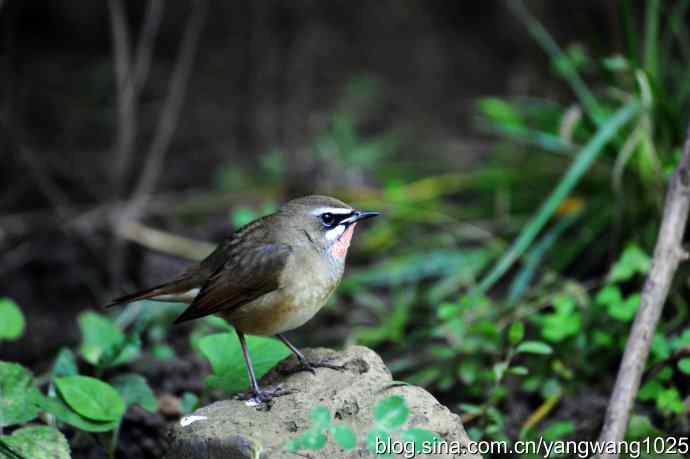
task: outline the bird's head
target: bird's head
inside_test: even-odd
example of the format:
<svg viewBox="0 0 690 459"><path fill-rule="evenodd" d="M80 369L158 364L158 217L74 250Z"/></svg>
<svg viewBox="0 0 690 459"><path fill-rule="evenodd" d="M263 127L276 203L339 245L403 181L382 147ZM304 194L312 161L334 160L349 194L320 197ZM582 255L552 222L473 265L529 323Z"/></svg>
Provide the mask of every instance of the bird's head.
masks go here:
<svg viewBox="0 0 690 459"><path fill-rule="evenodd" d="M380 215L380 212L362 211L355 209L351 206L335 198L324 196L313 195L292 200L286 203L279 209L278 214L287 218L292 229L299 231L298 237L302 236L320 249L328 253L337 259L344 259L347 253L356 223L362 220Z"/></svg>

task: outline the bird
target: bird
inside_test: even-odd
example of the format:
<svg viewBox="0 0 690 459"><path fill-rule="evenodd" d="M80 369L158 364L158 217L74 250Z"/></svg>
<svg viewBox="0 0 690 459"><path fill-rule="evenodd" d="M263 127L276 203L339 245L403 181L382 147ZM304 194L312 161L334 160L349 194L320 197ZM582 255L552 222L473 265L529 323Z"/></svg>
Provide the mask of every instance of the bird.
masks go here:
<svg viewBox="0 0 690 459"><path fill-rule="evenodd" d="M153 287L116 298L107 307L125 304L143 299L181 302L190 304L173 323L177 324L211 315L218 315L233 326L238 337L250 382L251 399L260 404L280 395L277 390L262 389L257 381L244 335L276 336L295 354L302 369L314 372L314 366L330 366L324 362L309 362L299 350L287 340L284 333L297 328L309 321L326 303L338 286L343 276L346 258L355 227L359 222L382 214L380 212L359 210L331 196L311 195L287 201L275 212L252 221L225 238L210 255L200 262L188 267L172 280Z"/></svg>

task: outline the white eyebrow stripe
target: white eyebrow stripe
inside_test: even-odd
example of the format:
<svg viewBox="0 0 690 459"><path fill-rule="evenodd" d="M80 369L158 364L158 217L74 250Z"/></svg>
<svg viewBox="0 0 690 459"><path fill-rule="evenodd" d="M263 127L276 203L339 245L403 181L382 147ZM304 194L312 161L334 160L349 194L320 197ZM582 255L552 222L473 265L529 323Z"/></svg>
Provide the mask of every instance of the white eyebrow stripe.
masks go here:
<svg viewBox="0 0 690 459"><path fill-rule="evenodd" d="M341 215L349 214L353 212L353 209L343 208L326 207L322 207L316 209L311 212L312 215L320 215L326 213Z"/></svg>

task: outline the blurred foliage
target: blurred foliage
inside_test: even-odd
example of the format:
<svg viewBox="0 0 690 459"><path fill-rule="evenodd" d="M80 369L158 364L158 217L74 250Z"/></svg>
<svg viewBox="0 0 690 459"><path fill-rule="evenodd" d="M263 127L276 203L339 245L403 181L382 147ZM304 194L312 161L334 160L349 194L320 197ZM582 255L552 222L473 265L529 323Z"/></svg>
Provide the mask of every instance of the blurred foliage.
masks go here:
<svg viewBox="0 0 690 459"><path fill-rule="evenodd" d="M645 274L649 271L666 181L678 162L690 112L690 34L685 26L690 0L672 2L646 1L642 25L638 23L632 0L617 4L625 46L614 52L584 41L562 48L520 1L506 3L549 58L552 71L569 94L560 99L487 97L476 101L477 127L499 139L492 156L470 172L444 171L429 175L426 167L396 159L409 137L394 129L366 130L365 118L380 112L378 80L367 76L354 78L325 124L315 132L311 147L317 160L347 174L327 183L329 192L359 206L384 211L386 216L359 233L352 258L356 267L346 275L330 308L352 330L346 341L376 347L398 379L425 386L460 414L472 439L569 439L597 435L598 419L567 420L575 405L600 416L603 408L586 398L607 397L636 311ZM177 357L168 328L182 305L138 302L127 306L116 318L87 311L78 318L82 335L78 350L61 349L50 372L36 379L28 370L9 362L0 363L0 406L11 404L16 410L0 412L0 426L22 425L46 411L54 421L92 432L111 432L110 451L112 456L123 412L134 403L155 412L155 394L140 375L111 375L147 355L164 361ZM690 366L687 268L680 269L652 347L628 434L628 439L658 438L687 428ZM222 319L208 318L194 323L189 346L209 360L213 371L207 388L235 391L248 385L238 346ZM291 165L279 147L261 157L257 173L236 165L219 168L214 184L219 191L281 190ZM329 435L344 447L352 444L351 431L335 423L326 408L316 406L310 429L288 446L292 450L321 448ZM404 401L386 399L377 409L373 439L389 437L391 432L427 439L424 432L397 432L396 409L404 423ZM0 340L14 340L25 330L23 316L13 301L0 299ZM250 339L259 374L287 355L287 350L274 340ZM253 207L235 207L227 219L235 228L276 209L277 192ZM182 398L183 412L189 412L210 395L185 393ZM0 437L0 446L10 447L23 436L16 430L17 439ZM50 432L50 442L61 442Z"/></svg>

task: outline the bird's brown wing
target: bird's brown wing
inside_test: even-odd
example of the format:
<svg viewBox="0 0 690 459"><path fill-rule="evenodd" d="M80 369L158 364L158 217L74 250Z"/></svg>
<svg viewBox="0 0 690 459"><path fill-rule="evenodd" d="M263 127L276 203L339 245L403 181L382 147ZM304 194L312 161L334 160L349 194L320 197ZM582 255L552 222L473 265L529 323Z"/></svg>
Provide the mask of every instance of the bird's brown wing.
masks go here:
<svg viewBox="0 0 690 459"><path fill-rule="evenodd" d="M244 243L232 248L225 263L211 275L191 305L176 319L174 323L179 323L213 314L223 310L231 310L246 304L279 287L279 279L291 251L290 246L285 244L248 244Z"/></svg>

